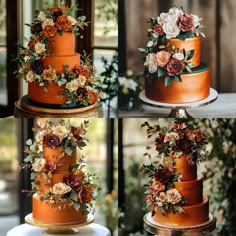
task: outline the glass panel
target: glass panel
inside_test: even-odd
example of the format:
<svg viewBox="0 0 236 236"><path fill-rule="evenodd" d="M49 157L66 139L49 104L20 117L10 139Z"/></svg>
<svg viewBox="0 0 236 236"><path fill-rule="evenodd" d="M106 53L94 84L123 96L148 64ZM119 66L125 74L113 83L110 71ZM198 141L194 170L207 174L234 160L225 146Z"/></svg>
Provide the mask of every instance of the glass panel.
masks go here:
<svg viewBox="0 0 236 236"><path fill-rule="evenodd" d="M7 66L7 56L6 37L6 1L4 0L0 0L0 105L7 105L7 82L6 84L7 78L6 68Z"/></svg>
<svg viewBox="0 0 236 236"><path fill-rule="evenodd" d="M118 47L118 19L117 15L118 9L118 0L94 0L94 47L102 46L105 47Z"/></svg>

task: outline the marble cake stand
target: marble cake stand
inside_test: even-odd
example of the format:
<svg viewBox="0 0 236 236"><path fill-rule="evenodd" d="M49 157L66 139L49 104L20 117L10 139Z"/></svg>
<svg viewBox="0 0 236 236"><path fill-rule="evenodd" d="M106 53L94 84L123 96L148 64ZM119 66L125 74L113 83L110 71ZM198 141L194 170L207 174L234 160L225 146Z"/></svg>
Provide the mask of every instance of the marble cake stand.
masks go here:
<svg viewBox="0 0 236 236"><path fill-rule="evenodd" d="M152 220L151 213L147 213L144 217L144 229L148 232L157 236L201 236L206 235L213 231L216 227L216 221L215 216L214 218L211 213L209 216L209 220L205 223L193 226L183 227L168 226L168 227L157 223Z"/></svg>
<svg viewBox="0 0 236 236"><path fill-rule="evenodd" d="M163 103L154 101L147 98L145 94L145 90L141 91L141 92L139 95L140 100L144 103L151 106L159 108L170 109L171 109L171 112L168 117L175 118L193 118L187 113L186 109L194 108L208 105L212 103L217 100L218 96L218 92L215 89L211 88L210 90L210 94L207 98L196 102L179 104L169 103Z"/></svg>

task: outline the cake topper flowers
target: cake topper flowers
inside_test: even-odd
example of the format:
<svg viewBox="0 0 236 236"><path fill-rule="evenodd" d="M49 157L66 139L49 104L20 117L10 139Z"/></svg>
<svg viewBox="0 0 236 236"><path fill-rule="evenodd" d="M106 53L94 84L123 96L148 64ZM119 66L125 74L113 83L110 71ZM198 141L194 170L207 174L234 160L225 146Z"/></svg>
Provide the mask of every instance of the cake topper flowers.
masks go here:
<svg viewBox="0 0 236 236"><path fill-rule="evenodd" d="M180 82L182 81L180 75L186 72L191 72L191 68L195 66L189 61L194 57L195 50L186 51L184 49L180 51L174 43L170 43L171 39L185 40L189 38L199 37L200 36L205 37L204 33L200 30L204 27L201 23L202 19L197 16L192 14L190 15L185 12L182 8L173 7L166 13L161 13L159 17L155 18L151 17L148 21L152 27L148 31L149 42L147 43L146 47L138 49L145 55L144 61L145 59L144 67L145 65L145 76L149 79L155 79L164 80L165 86L170 85L173 80Z"/></svg>

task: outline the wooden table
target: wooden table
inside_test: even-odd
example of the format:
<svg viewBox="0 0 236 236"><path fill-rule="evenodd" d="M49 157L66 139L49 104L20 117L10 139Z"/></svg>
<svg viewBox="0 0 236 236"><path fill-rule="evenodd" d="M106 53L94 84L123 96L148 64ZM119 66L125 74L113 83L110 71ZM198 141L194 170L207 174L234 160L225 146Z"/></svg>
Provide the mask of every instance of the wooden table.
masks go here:
<svg viewBox="0 0 236 236"><path fill-rule="evenodd" d="M214 103L201 107L189 109L187 110L190 115L194 118L236 118L236 93L222 93L224 94L219 94L218 98ZM138 110L130 111L120 110L118 114L119 117L122 118L134 117L139 118L166 117L170 114L171 109L166 109L156 108L148 105L144 105L140 100L140 109Z"/></svg>

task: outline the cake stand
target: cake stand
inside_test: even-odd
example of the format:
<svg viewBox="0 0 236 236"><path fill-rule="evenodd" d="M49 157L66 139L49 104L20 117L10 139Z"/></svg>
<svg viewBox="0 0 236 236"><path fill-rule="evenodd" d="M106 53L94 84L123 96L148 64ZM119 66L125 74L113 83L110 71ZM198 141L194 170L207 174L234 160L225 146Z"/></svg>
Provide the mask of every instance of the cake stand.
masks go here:
<svg viewBox="0 0 236 236"><path fill-rule="evenodd" d="M148 232L155 235L160 236L199 236L206 235L213 231L216 227L216 221L215 216L214 218L212 214L209 215L209 219L208 221L198 225L192 226L183 227L183 226L180 227L176 226L167 226L159 224L154 221L153 220L151 216L151 212L145 215L143 219L144 219L144 229Z"/></svg>
<svg viewBox="0 0 236 236"><path fill-rule="evenodd" d="M217 100L218 96L218 92L215 89L211 88L210 89L210 95L206 98L202 100L195 102L178 104L172 103L163 103L154 101L146 97L145 92L145 90L141 91L141 92L139 95L140 100L144 103L151 106L159 108L170 109L171 109L171 113L167 116L169 117L176 118L193 118L187 113L186 109L199 107L204 106L205 106L212 103Z"/></svg>
<svg viewBox="0 0 236 236"><path fill-rule="evenodd" d="M32 214L33 213L29 214L25 217L25 223L26 223L30 225L38 227L43 228L43 233L47 234L66 235L76 234L79 233L79 229L82 227L86 226L93 223L94 221L94 216L91 214L88 215L86 221L81 222L65 223L47 223L36 220L33 218Z"/></svg>

